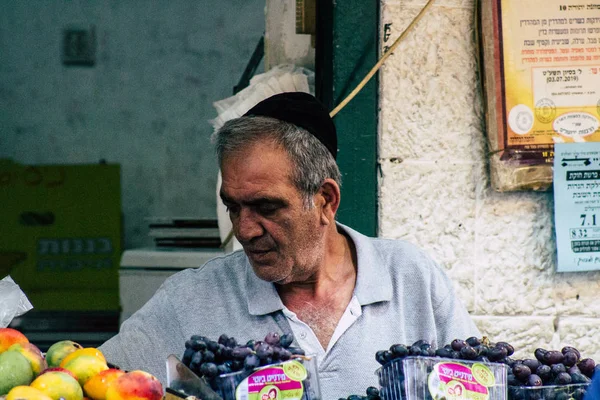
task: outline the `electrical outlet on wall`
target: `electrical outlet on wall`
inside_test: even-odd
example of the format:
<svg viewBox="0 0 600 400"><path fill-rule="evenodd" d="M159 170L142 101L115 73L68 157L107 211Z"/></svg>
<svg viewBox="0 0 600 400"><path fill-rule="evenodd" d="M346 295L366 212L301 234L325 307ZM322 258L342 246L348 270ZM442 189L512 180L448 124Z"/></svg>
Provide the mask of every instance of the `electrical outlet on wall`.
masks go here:
<svg viewBox="0 0 600 400"><path fill-rule="evenodd" d="M70 27L63 30L62 61L64 65L71 66L92 66L95 64L96 52L96 42L95 27L87 28Z"/></svg>

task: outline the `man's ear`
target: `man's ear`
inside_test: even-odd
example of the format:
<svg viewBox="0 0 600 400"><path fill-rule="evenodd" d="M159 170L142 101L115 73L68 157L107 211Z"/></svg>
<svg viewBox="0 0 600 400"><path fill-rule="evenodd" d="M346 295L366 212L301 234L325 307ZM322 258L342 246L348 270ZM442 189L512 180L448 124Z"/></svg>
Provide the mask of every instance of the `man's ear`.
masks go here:
<svg viewBox="0 0 600 400"><path fill-rule="evenodd" d="M341 196L339 185L332 179L328 178L322 184L317 195L319 199L316 203L321 213L321 221L324 225L328 225L334 222L336 213L339 207Z"/></svg>

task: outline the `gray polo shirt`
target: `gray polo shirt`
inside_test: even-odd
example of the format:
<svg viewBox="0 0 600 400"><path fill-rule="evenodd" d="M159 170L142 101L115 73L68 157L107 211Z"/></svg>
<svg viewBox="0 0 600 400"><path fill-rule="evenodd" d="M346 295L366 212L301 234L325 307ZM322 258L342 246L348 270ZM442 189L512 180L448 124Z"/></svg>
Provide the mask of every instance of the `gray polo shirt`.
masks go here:
<svg viewBox="0 0 600 400"><path fill-rule="evenodd" d="M468 313L455 294L451 282L440 266L421 250L403 241L367 237L339 223L338 229L343 230L354 242L357 253L357 281L353 299L347 311L355 317L343 319L345 325L340 335L335 335L326 352L322 351L318 356L321 391L323 400L333 400L353 394L364 394L368 386L379 386L376 371L379 366L375 359L375 353L397 343L411 344L420 338L436 345L444 345L456 338L465 339L470 336L480 336ZM243 250L214 259L199 268L182 271L168 278L149 301L123 324L119 333L100 347L108 361L125 369L142 369L156 376L165 384L166 376L165 359L170 354L183 355L185 341L195 334L203 335L216 340L223 332L243 343L251 339L260 340L271 330L282 333L293 332L289 321L295 317L286 310L273 284L263 281L256 276ZM299 323L292 320L292 326Z"/></svg>

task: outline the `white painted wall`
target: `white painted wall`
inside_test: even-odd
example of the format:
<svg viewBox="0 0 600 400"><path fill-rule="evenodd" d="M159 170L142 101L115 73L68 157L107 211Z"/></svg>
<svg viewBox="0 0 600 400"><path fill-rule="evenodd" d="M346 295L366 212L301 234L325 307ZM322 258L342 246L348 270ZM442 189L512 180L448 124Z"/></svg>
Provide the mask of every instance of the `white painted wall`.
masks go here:
<svg viewBox="0 0 600 400"><path fill-rule="evenodd" d="M101 159L121 164L122 195L125 249L150 244L144 217L151 215L176 215L216 218L216 159L209 139L212 129L208 121L217 115L211 103L231 95L265 27L265 0L236 0L106 1L60 0L48 2L19 2L0 0L0 158L8 157L22 163L95 163ZM98 43L96 64L93 68L65 67L61 61L62 30L71 25L82 27L95 25Z"/></svg>
<svg viewBox="0 0 600 400"><path fill-rule="evenodd" d="M567 344L578 347L584 355L600 361L600 273L555 273L555 241L553 229L553 198L551 193L518 192L512 193L496 193L490 189L486 158L486 144L483 131L483 107L476 69L476 50L474 42L474 0L436 0L432 8L384 65L380 73L380 128L379 155L383 173L380 183L380 236L406 239L428 250L446 269L481 331L495 341L506 340L514 345L520 357L532 357L534 348L558 349ZM390 45L425 4L425 0L383 0L381 12L381 46ZM385 44L383 38L383 26L392 22L392 35Z"/></svg>

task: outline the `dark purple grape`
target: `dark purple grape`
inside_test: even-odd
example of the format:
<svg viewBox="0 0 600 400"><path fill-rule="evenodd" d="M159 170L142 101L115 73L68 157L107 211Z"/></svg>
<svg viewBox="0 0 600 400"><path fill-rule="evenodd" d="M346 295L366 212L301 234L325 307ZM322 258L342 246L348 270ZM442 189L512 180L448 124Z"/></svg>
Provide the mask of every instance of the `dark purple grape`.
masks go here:
<svg viewBox="0 0 600 400"><path fill-rule="evenodd" d="M466 343L471 346L474 347L481 345L481 340L478 338L473 336L466 339Z"/></svg>
<svg viewBox="0 0 600 400"><path fill-rule="evenodd" d="M244 361L240 360L233 360L231 363L231 367L232 371L238 371L244 368L245 360Z"/></svg>
<svg viewBox="0 0 600 400"><path fill-rule="evenodd" d="M474 347L480 356L487 357L488 353L490 349L487 345L481 344L480 345L474 346Z"/></svg>
<svg viewBox="0 0 600 400"><path fill-rule="evenodd" d="M446 348L441 348L436 350L435 355L439 357L446 358L452 358L453 356L453 351Z"/></svg>
<svg viewBox="0 0 600 400"><path fill-rule="evenodd" d="M580 361L577 365L582 373L587 376L591 378L594 372L595 368L595 362L593 359L589 358L585 358L581 360Z"/></svg>
<svg viewBox="0 0 600 400"><path fill-rule="evenodd" d="M570 374L572 381L572 383L576 384L589 383L591 382L591 379L585 375L580 372L574 372Z"/></svg>
<svg viewBox="0 0 600 400"><path fill-rule="evenodd" d="M426 344L428 344L429 343L425 340L421 339L416 341L410 346L414 346L421 347L421 345Z"/></svg>
<svg viewBox="0 0 600 400"><path fill-rule="evenodd" d="M207 349L213 353L217 351L219 347L219 343L215 341L210 341L206 342Z"/></svg>
<svg viewBox="0 0 600 400"><path fill-rule="evenodd" d="M552 377L551 367L547 365L543 364L542 364L535 370L535 374L539 376L542 380L542 381L546 383L551 381Z"/></svg>
<svg viewBox="0 0 600 400"><path fill-rule="evenodd" d="M257 356L261 359L265 359L269 357L272 357L273 353L273 349L270 345L266 343L262 343L257 347L255 351Z"/></svg>
<svg viewBox="0 0 600 400"><path fill-rule="evenodd" d="M191 348L186 348L183 355L182 359L182 363L187 366L189 366L190 363L193 355L194 355L195 351Z"/></svg>
<svg viewBox="0 0 600 400"><path fill-rule="evenodd" d="M420 346L413 346L415 345L408 347L408 351L409 355L414 356L420 356L421 354L421 350Z"/></svg>
<svg viewBox="0 0 600 400"><path fill-rule="evenodd" d="M239 346L231 350L231 355L233 358L242 360L246 358L248 355L252 354L252 350L250 349L251 348Z"/></svg>
<svg viewBox="0 0 600 400"><path fill-rule="evenodd" d="M218 374L218 369L217 365L211 362L204 362L200 367L200 373L204 376L210 379L216 377Z"/></svg>
<svg viewBox="0 0 600 400"><path fill-rule="evenodd" d="M288 347L287 351L288 350L293 355L300 355L304 356L305 355L305 351L303 349L296 347ZM390 354L391 356L391 353Z"/></svg>
<svg viewBox="0 0 600 400"><path fill-rule="evenodd" d="M520 386L521 384L514 375L515 374L509 373L507 375L507 384L510 386Z"/></svg>
<svg viewBox="0 0 600 400"><path fill-rule="evenodd" d="M202 352L202 356L203 362L214 362L215 360L215 355L212 351L208 350L206 350Z"/></svg>
<svg viewBox="0 0 600 400"><path fill-rule="evenodd" d="M575 352L569 351L563 353L564 356L563 363L566 367L570 367L576 365L579 360L579 357Z"/></svg>
<svg viewBox="0 0 600 400"><path fill-rule="evenodd" d="M563 362L564 356L560 351L550 350L545 353L543 357L542 363L543 363L547 365L551 365L558 364Z"/></svg>
<svg viewBox="0 0 600 400"><path fill-rule="evenodd" d="M292 354L289 350L284 348L284 349L281 350L279 357L281 361L285 361L290 359L292 355Z"/></svg>
<svg viewBox="0 0 600 400"><path fill-rule="evenodd" d="M467 345L466 341L459 339L454 339L451 343L452 350L459 351L466 345Z"/></svg>
<svg viewBox="0 0 600 400"><path fill-rule="evenodd" d="M250 355L246 357L243 364L244 368L244 369L249 370L256 368L260 366L260 361L259 357L255 354L250 354Z"/></svg>
<svg viewBox="0 0 600 400"><path fill-rule="evenodd" d="M538 375L534 374L530 374L527 379L526 384L528 386L534 387L541 386L543 385L542 380Z"/></svg>
<svg viewBox="0 0 600 400"><path fill-rule="evenodd" d="M473 360L478 357L477 351L468 344L461 348L460 353L461 358L465 360Z"/></svg>
<svg viewBox="0 0 600 400"><path fill-rule="evenodd" d="M552 375L555 377L559 375L558 374L562 373L566 373L566 367L563 365L565 364L554 364L550 366L551 368Z"/></svg>
<svg viewBox="0 0 600 400"><path fill-rule="evenodd" d="M544 363L544 357L547 352L548 351L542 348L538 348L534 351L534 355L537 360L543 363Z"/></svg>
<svg viewBox="0 0 600 400"><path fill-rule="evenodd" d="M231 367L226 364L219 364L221 365L217 365L218 374L221 375L226 374L232 372Z"/></svg>
<svg viewBox="0 0 600 400"><path fill-rule="evenodd" d="M578 366L576 365L575 365L568 368L567 371L570 374L577 373L581 373Z"/></svg>
<svg viewBox="0 0 600 400"><path fill-rule="evenodd" d="M229 339L228 335L224 334L221 334L218 339L217 341L219 344L226 345Z"/></svg>
<svg viewBox="0 0 600 400"><path fill-rule="evenodd" d="M560 372L560 373L556 375L555 382L555 384L560 385L566 385L571 383L572 381L572 379L570 375L566 372Z"/></svg>
<svg viewBox="0 0 600 400"><path fill-rule="evenodd" d="M537 369L541 364L537 359L524 359L522 362L523 364L528 366L529 367L531 371L536 371Z"/></svg>
<svg viewBox="0 0 600 400"><path fill-rule="evenodd" d="M262 366L269 365L273 363L273 361L272 357L265 357L267 358L260 359L260 366Z"/></svg>
<svg viewBox="0 0 600 400"><path fill-rule="evenodd" d="M294 338L292 334L288 333L283 335L280 337L280 346L284 348L288 348L293 342Z"/></svg>
<svg viewBox="0 0 600 400"><path fill-rule="evenodd" d="M379 396L379 389L375 387L371 386L367 388L366 392L367 396Z"/></svg>
<svg viewBox="0 0 600 400"><path fill-rule="evenodd" d="M570 346L564 346L561 350L561 351L564 355L567 352L573 352L577 355L578 359L582 356L581 355L578 349L575 348Z"/></svg>
<svg viewBox="0 0 600 400"><path fill-rule="evenodd" d="M513 373L517 379L525 383L531 374L531 370L526 365L522 364L515 364L513 368Z"/></svg>
<svg viewBox="0 0 600 400"><path fill-rule="evenodd" d="M395 344L391 346L389 350L390 350L392 354L394 359L398 358L402 358L408 355L408 349L405 345L401 344Z"/></svg>
<svg viewBox="0 0 600 400"><path fill-rule="evenodd" d="M264 341L267 343L272 346L279 345L280 341L280 337L279 333L275 332L270 332L265 336Z"/></svg>
<svg viewBox="0 0 600 400"><path fill-rule="evenodd" d="M507 357L508 355L508 351L506 348L502 347L494 347L488 350L487 356L491 362L496 362Z"/></svg>
<svg viewBox="0 0 600 400"><path fill-rule="evenodd" d="M199 340L191 340L190 347L195 350L204 350L208 347L207 346L206 342Z"/></svg>
<svg viewBox="0 0 600 400"><path fill-rule="evenodd" d="M237 340L233 337L229 337L227 341L224 345L231 348L234 348L238 345Z"/></svg>
<svg viewBox="0 0 600 400"><path fill-rule="evenodd" d="M506 342L497 342L494 347L502 347L506 349L507 351L507 356L512 356L510 355L514 354L514 347L508 343Z"/></svg>
<svg viewBox="0 0 600 400"><path fill-rule="evenodd" d="M203 361L202 353L203 352L199 351L194 353L191 359L189 367L194 371L199 371L199 369Z"/></svg>
<svg viewBox="0 0 600 400"><path fill-rule="evenodd" d="M376 361L381 365L383 365L387 363L388 361L386 355L387 350L380 350L376 352L375 357ZM390 352L389 352L390 354L392 353Z"/></svg>
<svg viewBox="0 0 600 400"><path fill-rule="evenodd" d="M572 396L574 400L583 400L586 394L586 389L582 388L576 388L573 393Z"/></svg>

